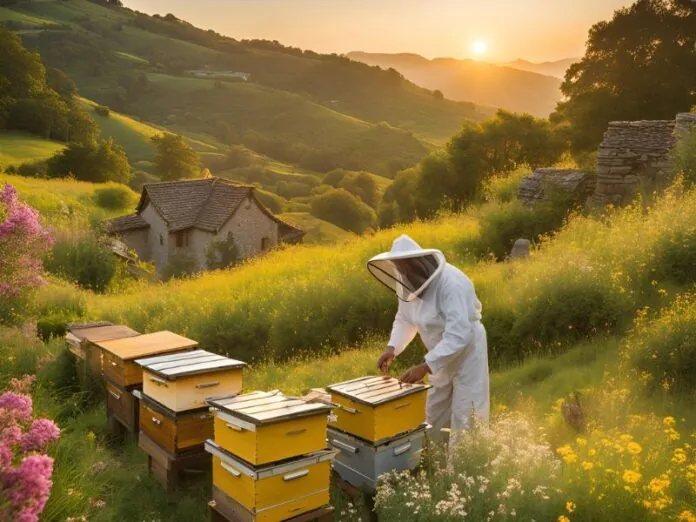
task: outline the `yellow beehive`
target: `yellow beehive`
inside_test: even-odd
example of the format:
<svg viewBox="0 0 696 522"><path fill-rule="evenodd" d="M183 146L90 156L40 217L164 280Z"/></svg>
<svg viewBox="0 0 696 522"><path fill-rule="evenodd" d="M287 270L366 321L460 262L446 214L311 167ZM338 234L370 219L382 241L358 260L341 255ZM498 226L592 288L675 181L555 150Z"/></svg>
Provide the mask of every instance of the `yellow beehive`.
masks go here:
<svg viewBox="0 0 696 522"><path fill-rule="evenodd" d="M135 359L192 350L197 346L197 342L167 331L159 332L112 340L93 342L103 351L103 370L105 378L122 389L126 389L142 383L143 375L141 368L133 362Z"/></svg>
<svg viewBox="0 0 696 522"><path fill-rule="evenodd" d="M180 412L205 407L207 398L235 395L242 391L242 373L246 363L202 350L196 350L174 355L141 359L136 361L142 368L143 394L175 412Z"/></svg>
<svg viewBox="0 0 696 522"><path fill-rule="evenodd" d="M336 416L335 421L330 422L330 426L373 443L384 441L417 428L425 422L425 407L428 385L418 384L404 384L394 378L376 377L364 377L326 387L333 403L340 406L334 410Z"/></svg>
<svg viewBox="0 0 696 522"><path fill-rule="evenodd" d="M250 466L226 452L213 441L207 441L206 450L213 455L213 485L250 511L255 517L256 522L276 522L300 515L326 505L330 502L329 486L330 482L331 462L337 451L325 450L280 464L257 467Z"/></svg>
<svg viewBox="0 0 696 522"><path fill-rule="evenodd" d="M214 425L215 442L228 452L255 466L266 464L316 452L326 448L327 415L332 407L323 404L309 403L301 399L289 398L278 392L273 392L255 392L232 398L209 400L208 404L216 410Z"/></svg>

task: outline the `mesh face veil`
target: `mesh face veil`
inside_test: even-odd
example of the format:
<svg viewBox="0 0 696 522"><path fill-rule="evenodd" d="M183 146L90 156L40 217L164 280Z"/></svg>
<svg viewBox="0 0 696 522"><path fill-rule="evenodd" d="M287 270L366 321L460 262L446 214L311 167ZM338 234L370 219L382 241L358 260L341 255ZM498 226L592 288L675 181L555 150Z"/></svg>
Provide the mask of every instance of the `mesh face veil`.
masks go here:
<svg viewBox="0 0 696 522"><path fill-rule="evenodd" d="M405 235L395 241L391 251L372 258L368 263L368 269L374 277L391 290L403 301L411 301L423 293L432 280L437 276L444 267L445 263L444 255L436 250L423 250L411 239Z"/></svg>

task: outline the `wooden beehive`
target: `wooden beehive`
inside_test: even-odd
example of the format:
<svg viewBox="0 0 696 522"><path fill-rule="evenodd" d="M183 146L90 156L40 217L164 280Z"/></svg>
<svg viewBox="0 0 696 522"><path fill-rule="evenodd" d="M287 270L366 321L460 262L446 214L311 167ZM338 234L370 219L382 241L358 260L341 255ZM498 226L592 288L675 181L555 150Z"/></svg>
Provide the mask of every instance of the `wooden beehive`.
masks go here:
<svg viewBox="0 0 696 522"><path fill-rule="evenodd" d="M171 454L176 454L196 448L202 448L205 441L213 437L213 414L205 407L180 413L175 412L158 403L150 398L140 393L140 415L140 430L161 447Z"/></svg>
<svg viewBox="0 0 696 522"><path fill-rule="evenodd" d="M314 510L328 504L330 500L329 487L330 483L331 463L336 451L326 450L278 464L274 464L258 467L251 466L225 451L213 441L207 441L205 446L207 451L213 455L213 485L250 511L258 522L278 522Z"/></svg>
<svg viewBox="0 0 696 522"><path fill-rule="evenodd" d="M105 384L106 390L107 417L110 424L110 429L114 430L118 427L113 425L114 419L119 422L127 431L133 434L137 434L139 427L139 402L138 397L128 390L123 389L115 385L107 380Z"/></svg>
<svg viewBox="0 0 696 522"><path fill-rule="evenodd" d="M208 401L209 405L216 410L215 423L215 442L225 450L253 465L262 465L316 452L326 448L327 416L332 407L325 404L309 403L305 400L286 397L281 392L254 392L236 397Z"/></svg>
<svg viewBox="0 0 696 522"><path fill-rule="evenodd" d="M425 407L428 385L418 384L405 384L393 378L379 377L364 377L326 387L331 396L331 401L339 406L334 411L336 418L329 426L373 443L382 442L417 428L425 422Z"/></svg>
<svg viewBox="0 0 696 522"><path fill-rule="evenodd" d="M235 395L242 391L242 373L246 363L202 350L196 350L173 355L140 359L135 362L142 367L143 394L158 402L175 413L204 407L208 398Z"/></svg>
<svg viewBox="0 0 696 522"><path fill-rule="evenodd" d="M140 335L140 333L124 325L116 325L106 322L94 323L71 325L66 336L66 340L69 346L69 349L75 356L84 361L84 365L85 370L93 375L99 376L102 372L102 352L100 348L93 343L135 337Z"/></svg>
<svg viewBox="0 0 696 522"><path fill-rule="evenodd" d="M134 337L94 343L103 351L103 365L105 378L120 388L125 389L142 384L143 380L143 371L134 361L135 359L177 352L192 351L199 343L168 331L162 331L154 333L141 335Z"/></svg>

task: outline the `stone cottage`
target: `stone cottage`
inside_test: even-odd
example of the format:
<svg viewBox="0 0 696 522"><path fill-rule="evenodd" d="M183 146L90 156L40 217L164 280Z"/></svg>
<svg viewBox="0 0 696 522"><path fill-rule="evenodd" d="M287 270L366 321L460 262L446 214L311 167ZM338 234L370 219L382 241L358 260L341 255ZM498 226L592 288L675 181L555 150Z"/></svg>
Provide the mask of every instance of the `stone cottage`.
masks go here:
<svg viewBox="0 0 696 522"><path fill-rule="evenodd" d="M281 220L259 202L255 195L253 187L239 185L224 179L212 177L203 179L156 183L144 185L135 214L115 218L107 221L107 230L110 235L117 237L138 254L140 259L153 262L159 274L175 256L187 256L196 260L201 269L207 269L207 253L212 242L225 240L232 237L240 257L244 258L260 254L282 243L300 243L304 235L303 231Z"/></svg>

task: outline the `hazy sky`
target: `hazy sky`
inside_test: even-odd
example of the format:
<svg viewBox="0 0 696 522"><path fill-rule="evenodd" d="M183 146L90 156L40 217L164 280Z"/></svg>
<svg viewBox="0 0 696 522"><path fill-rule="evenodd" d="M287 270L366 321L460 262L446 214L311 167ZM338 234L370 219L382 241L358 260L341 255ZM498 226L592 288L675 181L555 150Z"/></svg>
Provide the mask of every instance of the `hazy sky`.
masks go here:
<svg viewBox="0 0 696 522"><path fill-rule="evenodd" d="M485 42L488 49L480 59L504 61L520 57L534 61L551 60L582 55L588 30L595 22L610 18L615 9L631 4L631 0L123 0L127 7L149 13L171 13L200 27L212 29L235 38L261 38L277 40L284 44L322 52L346 52L357 50L376 52L415 52L431 58L441 56L464 58L472 56L472 44L477 41Z"/></svg>

